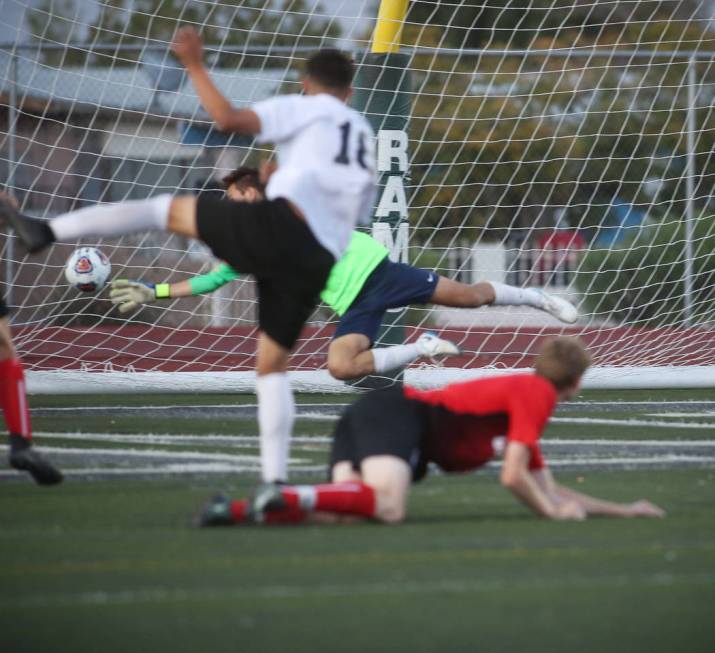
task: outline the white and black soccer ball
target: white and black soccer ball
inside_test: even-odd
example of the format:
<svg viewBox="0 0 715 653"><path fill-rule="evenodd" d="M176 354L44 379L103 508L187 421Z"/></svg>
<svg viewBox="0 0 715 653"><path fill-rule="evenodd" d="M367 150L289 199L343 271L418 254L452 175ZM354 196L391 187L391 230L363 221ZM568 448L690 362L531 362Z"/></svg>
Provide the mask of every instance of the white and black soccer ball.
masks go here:
<svg viewBox="0 0 715 653"><path fill-rule="evenodd" d="M68 282L77 289L83 292L97 292L104 287L111 273L111 265L109 260L103 252L95 247L82 247L75 250L68 259L65 266L65 276Z"/></svg>

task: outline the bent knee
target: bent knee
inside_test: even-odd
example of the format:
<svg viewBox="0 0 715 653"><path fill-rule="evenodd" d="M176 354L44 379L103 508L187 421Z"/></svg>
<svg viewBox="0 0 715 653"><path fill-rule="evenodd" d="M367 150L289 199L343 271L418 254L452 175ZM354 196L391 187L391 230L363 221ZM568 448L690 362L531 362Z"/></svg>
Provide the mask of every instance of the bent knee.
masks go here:
<svg viewBox="0 0 715 653"><path fill-rule="evenodd" d="M330 375L339 380L350 380L356 377L355 368L351 359L336 358L332 359L328 358L328 368Z"/></svg>
<svg viewBox="0 0 715 653"><path fill-rule="evenodd" d="M384 523L398 523L404 521L406 514L406 509L405 500L397 493L391 490L385 491L375 490L375 518Z"/></svg>
<svg viewBox="0 0 715 653"><path fill-rule="evenodd" d="M405 520L406 512L403 506L388 506L377 509L374 517L381 522L388 524L393 524L400 523Z"/></svg>

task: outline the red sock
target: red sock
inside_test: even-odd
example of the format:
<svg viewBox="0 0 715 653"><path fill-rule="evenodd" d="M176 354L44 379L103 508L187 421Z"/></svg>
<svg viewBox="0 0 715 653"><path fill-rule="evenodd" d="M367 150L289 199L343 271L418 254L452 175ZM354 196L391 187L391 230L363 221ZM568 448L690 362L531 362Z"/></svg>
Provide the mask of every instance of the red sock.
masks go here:
<svg viewBox="0 0 715 653"><path fill-rule="evenodd" d="M373 517L375 513L375 494L372 488L360 482L347 482L345 483L334 483L311 486L287 486L281 490L289 508L298 509L306 509L306 502L313 504L308 510L317 511Z"/></svg>
<svg viewBox="0 0 715 653"><path fill-rule="evenodd" d="M231 514L235 522L241 522L246 521L246 518L248 510L248 500L233 500L230 506Z"/></svg>
<svg viewBox="0 0 715 653"><path fill-rule="evenodd" d="M0 361L0 400L7 428L10 433L20 435L29 440L32 432L26 394L23 367L19 360L13 358Z"/></svg>
<svg viewBox="0 0 715 653"><path fill-rule="evenodd" d="M288 507L281 511L273 511L265 513L265 524L298 523L304 521L307 513L295 507ZM250 503L246 500L235 500L231 502L231 512L233 519L236 523L241 523L247 521L247 515Z"/></svg>

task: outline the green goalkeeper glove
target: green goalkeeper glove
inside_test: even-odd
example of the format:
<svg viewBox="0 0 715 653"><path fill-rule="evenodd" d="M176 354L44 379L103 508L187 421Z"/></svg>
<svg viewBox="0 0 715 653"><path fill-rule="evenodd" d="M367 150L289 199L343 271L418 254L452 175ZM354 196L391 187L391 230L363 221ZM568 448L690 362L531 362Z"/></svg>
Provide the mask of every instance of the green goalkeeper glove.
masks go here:
<svg viewBox="0 0 715 653"><path fill-rule="evenodd" d="M169 284L156 284L138 281L132 281L124 279L118 279L111 282L110 297L113 304L118 306L120 313L126 313L136 309L145 304L153 303L159 299L170 298Z"/></svg>

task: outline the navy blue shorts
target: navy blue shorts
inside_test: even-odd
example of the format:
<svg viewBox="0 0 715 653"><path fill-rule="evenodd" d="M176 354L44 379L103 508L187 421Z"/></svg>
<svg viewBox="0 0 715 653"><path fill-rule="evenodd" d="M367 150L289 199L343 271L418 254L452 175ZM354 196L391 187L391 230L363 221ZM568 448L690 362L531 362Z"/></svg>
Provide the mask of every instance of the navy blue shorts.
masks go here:
<svg viewBox="0 0 715 653"><path fill-rule="evenodd" d="M360 292L344 315L340 319L333 338L355 333L366 335L372 344L377 336L386 309L408 306L412 304L426 304L432 296L440 276L431 271L400 263L395 263L386 258L375 269L368 278Z"/></svg>

